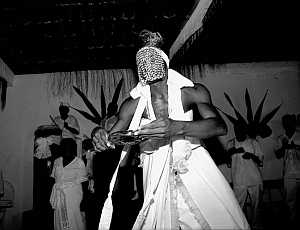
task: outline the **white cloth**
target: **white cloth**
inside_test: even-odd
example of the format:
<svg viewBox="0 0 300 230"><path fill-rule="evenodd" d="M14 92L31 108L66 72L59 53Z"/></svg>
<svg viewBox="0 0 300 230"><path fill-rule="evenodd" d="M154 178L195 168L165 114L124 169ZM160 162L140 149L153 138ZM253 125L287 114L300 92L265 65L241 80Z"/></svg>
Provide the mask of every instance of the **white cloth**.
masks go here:
<svg viewBox="0 0 300 230"><path fill-rule="evenodd" d="M283 165L283 176L286 178L300 178L300 150L295 148L296 149L289 149L285 150ZM296 131L293 136L289 139L286 135L282 135L278 136L278 139L276 149L279 149L282 145L282 141L283 139L287 139L289 144L293 143L292 142L296 145L300 146L300 132Z"/></svg>
<svg viewBox="0 0 300 230"><path fill-rule="evenodd" d="M296 222L299 218L299 214L300 212L299 207L299 203L300 195L299 197L300 185L300 150L296 148L290 149L285 150L283 165L284 189L285 201L288 206L289 210L289 220L291 224L296 224ZM283 139L287 139L289 144L293 143L296 145L300 146L300 133L297 129L293 136L289 138L285 135L280 135L278 138L278 143L276 149L281 148Z"/></svg>
<svg viewBox="0 0 300 230"><path fill-rule="evenodd" d="M284 180L284 185L285 201L288 207L289 215L289 222L293 224L298 223L295 221L299 221L299 215L300 211L299 206L300 198L299 193L300 195L300 178L289 178L285 177Z"/></svg>
<svg viewBox="0 0 300 230"><path fill-rule="evenodd" d="M246 203L250 205L245 211L248 215L248 219L251 223L253 227L258 228L262 228L261 213L261 204L263 193L263 179L261 170L257 164L251 159L244 159L243 156L244 152L242 153L237 153L232 156L232 175L233 189L236 197L239 203L241 208L245 208ZM245 152L251 153L258 157L262 162L263 158L263 153L261 145L259 141L261 139L251 139L249 138L241 142L236 141L235 139L231 140L229 145L233 146L236 148L242 147Z"/></svg>
<svg viewBox="0 0 300 230"><path fill-rule="evenodd" d="M52 192L50 198L50 202L54 211L54 229L57 230L67 229L78 230L85 230L85 222L81 214L80 209L80 203L82 199L83 194L82 187L81 183L87 180L84 162L79 158L75 156L74 160L64 167L62 157L55 159L54 165L51 176L55 178L55 183L52 189Z"/></svg>
<svg viewBox="0 0 300 230"><path fill-rule="evenodd" d="M179 225L182 229L192 228L193 229L248 229L248 224L238 204L230 187L221 173L216 166L206 150L198 144L193 144L188 140L177 140L168 145L163 146L152 154L148 155L144 155L143 170L145 198L142 208L134 225L133 229L179 229ZM173 92L168 94L169 112L170 119L192 121L192 111L184 112L181 101L181 88L185 86L193 86L192 82L173 70L169 70L168 77L168 92ZM147 105L151 120L155 119L151 102L150 87L138 85L131 93L132 98L140 97L139 104L131 124L136 129L140 122L142 113ZM108 229L110 220L105 222L105 218L101 217L99 229ZM103 207L102 216L108 210ZM174 170L181 173L174 175Z"/></svg>
<svg viewBox="0 0 300 230"><path fill-rule="evenodd" d="M233 155L232 156L232 181L234 186L249 186L254 185L263 184L263 180L261 171L257 164L253 160L249 159L245 159L242 157L244 153L238 153ZM263 152L260 144L257 140L248 138L245 141L239 142L233 139L230 144L236 148L242 147L245 151L253 154L263 161Z"/></svg>
<svg viewBox="0 0 300 230"><path fill-rule="evenodd" d="M262 207L263 191L263 187L262 183L257 185L245 186L235 186L234 188L234 192L238 201L240 205L243 209L246 214L251 225L254 229L263 229L262 214Z"/></svg>
<svg viewBox="0 0 300 230"><path fill-rule="evenodd" d="M48 138L40 137L36 139L34 144L35 146L34 157L38 158L39 159L47 159L45 158L51 157L51 153L49 145L51 144L51 142Z"/></svg>

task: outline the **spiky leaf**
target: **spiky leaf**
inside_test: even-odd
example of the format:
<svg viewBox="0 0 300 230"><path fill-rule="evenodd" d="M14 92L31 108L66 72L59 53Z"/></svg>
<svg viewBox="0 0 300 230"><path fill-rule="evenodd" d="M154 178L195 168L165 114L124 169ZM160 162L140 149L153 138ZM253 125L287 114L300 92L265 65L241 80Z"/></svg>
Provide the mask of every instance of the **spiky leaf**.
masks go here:
<svg viewBox="0 0 300 230"><path fill-rule="evenodd" d="M238 123L238 120L232 116L225 112L220 109L221 108L215 107L224 114L228 119L231 123L236 124Z"/></svg>
<svg viewBox="0 0 300 230"><path fill-rule="evenodd" d="M246 87L245 98L245 102L247 110L247 116L248 124L253 122L253 114L252 110L251 101L248 90Z"/></svg>
<svg viewBox="0 0 300 230"><path fill-rule="evenodd" d="M101 86L101 110L102 118L105 118L106 116L106 100L102 84Z"/></svg>
<svg viewBox="0 0 300 230"><path fill-rule="evenodd" d="M233 125L234 129L235 136L239 138L241 140L239 141L245 140L246 136L245 134L247 129L247 126L244 124L240 122L235 118L225 112L224 113L221 109L217 108L219 110L224 114Z"/></svg>
<svg viewBox="0 0 300 230"><path fill-rule="evenodd" d="M70 107L78 112L87 119L94 123L98 125L101 123L101 119L97 119L97 118L84 111L71 106Z"/></svg>
<svg viewBox="0 0 300 230"><path fill-rule="evenodd" d="M246 126L247 124L246 120L244 118L235 107L232 102L229 96L230 95L228 95L225 93L224 92L225 97L233 109L239 122L240 122L242 126Z"/></svg>
<svg viewBox="0 0 300 230"><path fill-rule="evenodd" d="M123 82L123 77L119 82L114 93L112 100L109 104L107 110L107 116L108 118L112 116L117 113L118 109L118 104L117 104L121 90L121 89Z"/></svg>
<svg viewBox="0 0 300 230"><path fill-rule="evenodd" d="M74 86L73 87L76 93L80 96L87 107L92 113L95 119L98 121L102 119L99 113L98 112L86 96L80 89Z"/></svg>
<svg viewBox="0 0 300 230"><path fill-rule="evenodd" d="M265 115L263 119L261 120L260 124L264 125L268 123L274 116L277 112L281 106L283 104L279 104L279 105L272 110L272 111Z"/></svg>
<svg viewBox="0 0 300 230"><path fill-rule="evenodd" d="M265 94L258 107L254 117L254 123L258 124L260 120L263 108L264 102L266 98L268 91L268 89Z"/></svg>
<svg viewBox="0 0 300 230"><path fill-rule="evenodd" d="M121 90L121 89L123 82L123 77L118 83L118 84L114 93L111 103L113 103L117 104Z"/></svg>

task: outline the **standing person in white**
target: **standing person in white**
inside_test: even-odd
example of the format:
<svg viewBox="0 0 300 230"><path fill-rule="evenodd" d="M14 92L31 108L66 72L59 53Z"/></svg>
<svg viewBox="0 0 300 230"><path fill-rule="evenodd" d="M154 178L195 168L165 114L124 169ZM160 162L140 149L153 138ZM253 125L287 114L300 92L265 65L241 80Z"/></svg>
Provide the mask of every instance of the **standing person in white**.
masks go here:
<svg viewBox="0 0 300 230"><path fill-rule="evenodd" d="M241 207L246 211L248 219L253 229L263 229L262 218L262 205L261 207L263 196L263 179L262 170L264 154L262 148L263 139L269 137L272 133L272 129L268 126L268 122L273 118L281 106L281 104L276 107L270 112L266 114L261 118L264 104L268 91L268 89L257 108L255 114L253 113L251 100L247 88L245 91L245 103L247 110L246 114L247 120L245 119L233 104L229 96L225 93L225 97L234 111L236 116L236 118L222 111L222 112L233 125L235 137L228 142L227 150L231 158L232 179L234 191ZM250 205L250 211L248 207L246 207Z"/></svg>
<svg viewBox="0 0 300 230"><path fill-rule="evenodd" d="M261 208L261 204L263 196L263 179L261 169L263 165L263 154L261 146L259 141L255 138L251 138L247 136L244 140L241 140L237 137L229 141L228 148L230 149L234 148L239 151L232 155L232 161L231 165L232 173L233 190L240 205L244 210L247 214L248 220L250 222L254 229L262 229ZM246 202L250 204L250 211L245 206Z"/></svg>
<svg viewBox="0 0 300 230"><path fill-rule="evenodd" d="M288 209L289 223L289 227L299 226L300 212L300 132L299 127L297 128L296 114L287 114L282 117L282 124L284 129L284 133L278 137L278 144L276 148L275 153L278 158L283 158L283 167L284 189L285 199Z"/></svg>
<svg viewBox="0 0 300 230"><path fill-rule="evenodd" d="M61 140L60 149L62 153L62 157L57 158L54 163L53 170L51 176L55 179L55 183L53 186L51 195L50 200L51 205L54 210L54 230L72 229L73 230L85 230L85 222L84 215L82 215L80 208L80 204L82 200L83 194L82 185L81 183L87 180L86 169L83 160L77 157L77 148L75 140L71 138L66 138Z"/></svg>

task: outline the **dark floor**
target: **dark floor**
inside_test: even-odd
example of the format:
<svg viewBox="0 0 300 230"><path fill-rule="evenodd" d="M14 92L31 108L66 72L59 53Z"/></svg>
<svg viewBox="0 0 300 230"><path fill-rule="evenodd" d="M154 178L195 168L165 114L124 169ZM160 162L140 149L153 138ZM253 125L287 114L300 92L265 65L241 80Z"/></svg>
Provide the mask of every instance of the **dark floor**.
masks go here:
<svg viewBox="0 0 300 230"><path fill-rule="evenodd" d="M286 218L287 220L286 211L286 210L283 204L283 202L276 202L274 203L264 203L263 208L262 217L263 221L263 225L264 229L287 229L287 224Z"/></svg>
<svg viewBox="0 0 300 230"><path fill-rule="evenodd" d="M264 187L263 200L261 210L262 221L263 229L267 230L280 229L288 229L287 226L287 209L284 203L283 196L283 185L282 180L267 180L269 181L264 181Z"/></svg>
<svg viewBox="0 0 300 230"><path fill-rule="evenodd" d="M261 212L263 229L259 229L261 230L285 229L292 229L287 226L287 212L284 203L283 198L282 185L281 181L276 180L272 181L267 181L264 185L263 204L262 202ZM49 218L54 218L48 215L47 220L39 217L41 213L36 213L32 211L24 212L23 221L23 229L39 229L38 226L43 226L43 229L47 230L51 230L51 227L47 228L45 225L46 222L49 222Z"/></svg>
<svg viewBox="0 0 300 230"><path fill-rule="evenodd" d="M286 213L283 202L281 200L277 200L279 201L264 202L262 206L262 214L263 230L285 229L288 229L286 223ZM45 226L45 222L38 224L39 220L33 213L27 213L27 215L25 214L24 218L24 222L23 229L39 229L37 228L33 228L34 226L38 227L39 226L43 226L43 229L52 229Z"/></svg>

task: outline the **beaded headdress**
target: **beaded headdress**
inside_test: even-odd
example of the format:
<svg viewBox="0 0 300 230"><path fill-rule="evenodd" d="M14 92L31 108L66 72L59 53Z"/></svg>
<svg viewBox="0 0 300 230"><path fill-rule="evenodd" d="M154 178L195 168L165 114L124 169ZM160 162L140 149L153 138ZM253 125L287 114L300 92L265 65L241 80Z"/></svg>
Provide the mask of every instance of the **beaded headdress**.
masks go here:
<svg viewBox="0 0 300 230"><path fill-rule="evenodd" d="M167 56L159 47L162 43L162 36L158 33L153 33L149 31L141 31L140 37L142 38L144 45L136 54L136 61L138 73L139 81L144 85L151 82L164 78L166 75L166 69L169 65L169 60Z"/></svg>

